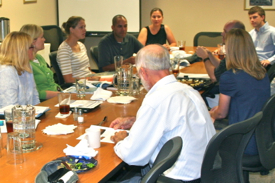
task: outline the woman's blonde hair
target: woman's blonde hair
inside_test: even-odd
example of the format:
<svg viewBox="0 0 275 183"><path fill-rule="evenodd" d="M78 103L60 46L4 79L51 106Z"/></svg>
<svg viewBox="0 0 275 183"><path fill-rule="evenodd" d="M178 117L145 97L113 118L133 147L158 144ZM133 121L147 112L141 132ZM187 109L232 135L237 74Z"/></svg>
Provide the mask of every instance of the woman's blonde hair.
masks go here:
<svg viewBox="0 0 275 183"><path fill-rule="evenodd" d="M16 69L19 75L20 75L25 71L32 73L32 70L29 62L29 58L28 51L30 47L31 45L32 47L32 41L31 37L27 34L23 32L19 32L15 31L8 34L3 41L1 45L0 54L0 64L3 65L7 65L14 66Z"/></svg>
<svg viewBox="0 0 275 183"><path fill-rule="evenodd" d="M250 75L258 80L264 79L266 72L265 68L261 65L261 64L258 58L252 39L248 32L244 30L240 29L231 29L226 35L226 43L225 41L226 49L226 66L228 70L232 69L234 73L239 69L244 71Z"/></svg>
<svg viewBox="0 0 275 183"><path fill-rule="evenodd" d="M20 30L20 32L24 32L30 35L33 40L36 40L42 33L43 35L43 30L40 26L33 24L26 24L22 26Z"/></svg>

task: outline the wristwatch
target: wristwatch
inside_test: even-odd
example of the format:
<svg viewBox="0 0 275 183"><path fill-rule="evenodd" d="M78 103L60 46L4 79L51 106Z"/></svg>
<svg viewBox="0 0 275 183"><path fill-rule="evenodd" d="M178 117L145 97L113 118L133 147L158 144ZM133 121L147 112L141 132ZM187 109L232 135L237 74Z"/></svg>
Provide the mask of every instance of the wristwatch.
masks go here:
<svg viewBox="0 0 275 183"><path fill-rule="evenodd" d="M207 62L205 61L210 60L208 56L207 58L203 59L204 62Z"/></svg>

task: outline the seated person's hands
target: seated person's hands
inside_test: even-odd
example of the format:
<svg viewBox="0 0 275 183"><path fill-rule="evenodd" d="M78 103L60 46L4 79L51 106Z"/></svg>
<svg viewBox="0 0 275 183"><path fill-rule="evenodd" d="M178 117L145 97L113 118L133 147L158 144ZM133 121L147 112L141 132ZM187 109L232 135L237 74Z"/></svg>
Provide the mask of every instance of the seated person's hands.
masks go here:
<svg viewBox="0 0 275 183"><path fill-rule="evenodd" d="M163 44L164 47L169 51L170 50L170 46L166 44Z"/></svg>
<svg viewBox="0 0 275 183"><path fill-rule="evenodd" d="M270 61L268 60L262 60L261 63L264 67L268 67L266 66L270 65Z"/></svg>
<svg viewBox="0 0 275 183"><path fill-rule="evenodd" d="M123 61L123 64L128 64L126 63L131 64L135 64L135 56L132 56L127 59Z"/></svg>
<svg viewBox="0 0 275 183"><path fill-rule="evenodd" d="M135 121L137 119L134 117L121 117L117 118L113 121L111 123L109 127L116 129L130 129Z"/></svg>
<svg viewBox="0 0 275 183"><path fill-rule="evenodd" d="M122 140L128 136L128 133L125 131L121 131L117 132L113 135L115 136L111 136L111 140L116 144L118 142Z"/></svg>
<svg viewBox="0 0 275 183"><path fill-rule="evenodd" d="M202 57L200 58L204 59L208 57L208 53L206 48L201 46L199 46L196 48L196 52L197 56Z"/></svg>

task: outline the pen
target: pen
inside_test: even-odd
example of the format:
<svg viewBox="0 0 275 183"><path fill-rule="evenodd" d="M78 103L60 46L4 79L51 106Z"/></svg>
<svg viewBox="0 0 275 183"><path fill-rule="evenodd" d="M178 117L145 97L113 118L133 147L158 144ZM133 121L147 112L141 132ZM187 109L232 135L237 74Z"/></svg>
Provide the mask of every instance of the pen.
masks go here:
<svg viewBox="0 0 275 183"><path fill-rule="evenodd" d="M105 116L103 120L99 123L96 125L100 126L107 120L107 116Z"/></svg>

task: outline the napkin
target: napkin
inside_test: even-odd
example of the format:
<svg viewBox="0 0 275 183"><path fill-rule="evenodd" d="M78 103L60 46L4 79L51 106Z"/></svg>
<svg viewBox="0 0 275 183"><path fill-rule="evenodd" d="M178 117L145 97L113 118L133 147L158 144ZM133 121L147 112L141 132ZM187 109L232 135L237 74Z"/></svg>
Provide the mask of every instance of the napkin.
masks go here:
<svg viewBox="0 0 275 183"><path fill-rule="evenodd" d="M126 104L130 103L134 100L136 100L136 98L129 96L114 96L116 97L112 97L107 100L109 103L113 103Z"/></svg>
<svg viewBox="0 0 275 183"><path fill-rule="evenodd" d="M74 147L67 144L66 143L67 147L67 149L66 147L63 151L66 155L77 156L84 156L89 158L90 159L91 157L95 157L98 153L98 151L95 151L93 148L89 147L88 142L86 138L84 138Z"/></svg>
<svg viewBox="0 0 275 183"><path fill-rule="evenodd" d="M112 93L111 91L108 91L101 88L97 88L97 90L96 90L91 98L91 100L100 100L104 101L109 98L111 97Z"/></svg>
<svg viewBox="0 0 275 183"><path fill-rule="evenodd" d="M77 126L73 125L66 125L59 123L54 125L48 126L43 130L42 131L48 135L59 135L73 133L75 128L77 128Z"/></svg>
<svg viewBox="0 0 275 183"><path fill-rule="evenodd" d="M59 118L68 118L66 117L70 116L71 112L70 110L68 114L61 114L60 112L54 117Z"/></svg>

